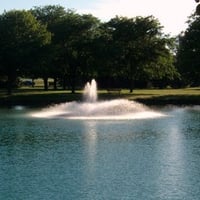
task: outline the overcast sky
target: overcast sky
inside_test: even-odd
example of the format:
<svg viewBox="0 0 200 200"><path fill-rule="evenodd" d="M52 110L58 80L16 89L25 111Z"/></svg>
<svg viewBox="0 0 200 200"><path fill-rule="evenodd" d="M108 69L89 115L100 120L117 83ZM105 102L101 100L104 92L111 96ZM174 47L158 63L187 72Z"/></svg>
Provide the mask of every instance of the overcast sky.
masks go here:
<svg viewBox="0 0 200 200"><path fill-rule="evenodd" d="M116 15L121 16L133 17L138 16L147 16L152 15L159 20L162 26L164 26L163 32L168 34L175 35L179 34L181 31L185 30L187 26L186 22L188 17L193 13L197 5L194 0L6 0L2 0L0 8L1 14L4 10L8 11L12 9L29 9L35 6L54 5L60 5L68 9L73 9L79 13L88 13L92 14L97 17L103 21L107 21L116 16Z"/></svg>

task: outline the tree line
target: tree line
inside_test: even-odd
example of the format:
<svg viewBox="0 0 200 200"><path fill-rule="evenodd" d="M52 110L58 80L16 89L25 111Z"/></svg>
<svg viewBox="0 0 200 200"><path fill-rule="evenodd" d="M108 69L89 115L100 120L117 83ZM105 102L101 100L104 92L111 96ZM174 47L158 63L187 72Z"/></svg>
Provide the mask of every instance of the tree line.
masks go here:
<svg viewBox="0 0 200 200"><path fill-rule="evenodd" d="M40 78L44 79L44 89L48 91L48 78L53 78L54 82L54 90L60 85L65 89L70 89L72 93L81 85L92 78L97 79L98 85L102 88L122 87L127 88L132 92L135 87L167 87L165 86L177 87L189 85L198 85L200 74L199 60L200 46L200 20L198 16L192 15L188 23L189 25L187 30L176 38L165 35L162 31L162 27L158 20L151 16L144 17L138 16L131 18L117 16L111 19L107 22L102 22L97 18L90 14L79 14L72 10L67 10L63 7L58 5L48 5L43 7L35 7L30 10L15 10L5 11L0 16L0 87L6 87L9 94L16 85L17 87L19 77L28 77L33 79Z"/></svg>

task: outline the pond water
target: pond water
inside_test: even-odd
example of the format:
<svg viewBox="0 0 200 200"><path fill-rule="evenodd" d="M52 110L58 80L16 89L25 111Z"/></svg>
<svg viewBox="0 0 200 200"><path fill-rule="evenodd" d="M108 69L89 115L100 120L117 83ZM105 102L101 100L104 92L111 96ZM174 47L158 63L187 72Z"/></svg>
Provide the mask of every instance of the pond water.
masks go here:
<svg viewBox="0 0 200 200"><path fill-rule="evenodd" d="M47 118L38 118L31 115L33 109L18 106L10 109L0 109L0 199L7 200L21 199L23 200L54 199L73 199L98 200L105 199L126 200L130 199L147 200L181 200L185 199L190 200L197 200L200 196L200 106L186 107L166 107L160 108L160 112L165 115L151 118L113 119L69 119L59 117Z"/></svg>

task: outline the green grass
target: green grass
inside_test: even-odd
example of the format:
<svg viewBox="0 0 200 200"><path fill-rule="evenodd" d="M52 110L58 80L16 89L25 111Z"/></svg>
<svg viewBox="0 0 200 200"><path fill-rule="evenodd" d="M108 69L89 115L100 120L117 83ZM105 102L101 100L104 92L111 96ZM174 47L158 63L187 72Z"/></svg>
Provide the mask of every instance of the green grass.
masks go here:
<svg viewBox="0 0 200 200"><path fill-rule="evenodd" d="M182 96L195 95L200 95L200 88L187 88L183 89L148 89L134 90L132 94L128 93L128 91L122 91L122 95L132 98L136 97L137 98L149 98L165 96L169 96L169 95L173 96L177 96L182 95Z"/></svg>
<svg viewBox="0 0 200 200"><path fill-rule="evenodd" d="M105 90L99 90L98 93L99 99L102 100L117 98L125 98L131 100L136 100L142 102L146 104L180 104L178 105L185 104L200 104L200 87L195 88L175 89L139 89L133 90L133 93L130 93L129 90L121 90L121 94L115 93L109 93ZM69 91L59 90L55 91L53 90L45 91L42 89L37 87L35 88L21 88L13 91L12 95L8 96L4 90L0 90L0 106L15 105L20 105L41 106L56 103L64 102L69 101L82 101L82 90L77 91L74 95Z"/></svg>

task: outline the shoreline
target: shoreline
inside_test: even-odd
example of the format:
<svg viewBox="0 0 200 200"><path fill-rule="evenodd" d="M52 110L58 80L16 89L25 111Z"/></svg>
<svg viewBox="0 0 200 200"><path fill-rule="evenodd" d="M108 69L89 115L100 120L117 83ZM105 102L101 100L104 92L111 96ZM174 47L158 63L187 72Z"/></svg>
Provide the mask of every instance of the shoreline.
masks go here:
<svg viewBox="0 0 200 200"><path fill-rule="evenodd" d="M0 98L0 107L11 107L19 105L23 106L36 107L44 107L50 105L68 102L74 101L78 101L79 102L83 101L82 94L83 93L78 93L72 94L68 93L54 94L45 94L45 93L41 95L36 94L28 95L15 95L3 97ZM146 105L149 106L166 106L168 105L185 106L200 105L200 94L198 95L173 95L151 96L141 96L133 94L129 95L117 95L99 94L99 101L115 99L123 98L124 99L133 100Z"/></svg>
<svg viewBox="0 0 200 200"><path fill-rule="evenodd" d="M183 106L187 106L200 105L200 97L196 98L192 97L193 98L189 97L175 97L172 96L168 97L158 97L146 99L139 98L135 101L137 101L146 105L153 106L153 105L157 106L155 105L162 106L170 105Z"/></svg>

